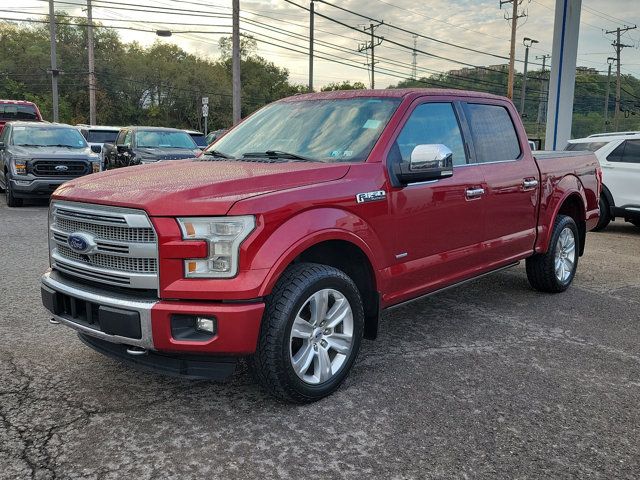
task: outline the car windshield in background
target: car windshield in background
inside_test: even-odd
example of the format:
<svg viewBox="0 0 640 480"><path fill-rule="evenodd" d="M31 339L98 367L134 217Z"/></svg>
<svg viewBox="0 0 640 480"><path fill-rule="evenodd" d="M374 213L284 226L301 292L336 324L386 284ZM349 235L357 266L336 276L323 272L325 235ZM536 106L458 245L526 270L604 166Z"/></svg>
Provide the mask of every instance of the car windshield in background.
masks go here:
<svg viewBox="0 0 640 480"><path fill-rule="evenodd" d="M140 148L169 148L188 149L193 150L197 148L197 147L190 135L185 132L177 132L154 130L139 130L137 134L137 146Z"/></svg>
<svg viewBox="0 0 640 480"><path fill-rule="evenodd" d="M67 128L54 126L41 126L35 127L17 125L12 128L13 145L26 146L51 147L55 146L79 149L86 148L87 144L84 138L78 130L71 127Z"/></svg>
<svg viewBox="0 0 640 480"><path fill-rule="evenodd" d="M257 112L224 136L206 151L213 155L241 158L246 154L254 158L262 151L266 158L278 157L284 161L291 161L308 159L326 162L362 162L366 159L390 118L400 103L400 99L378 98L352 98L348 99L305 100L279 102L268 106Z"/></svg>
<svg viewBox="0 0 640 480"><path fill-rule="evenodd" d="M88 136L87 141L91 143L115 143L116 138L118 134L118 131L94 130L88 130Z"/></svg>
<svg viewBox="0 0 640 480"><path fill-rule="evenodd" d="M569 143L565 149L565 151L588 151L595 152L604 146L609 142L586 142L582 143Z"/></svg>
<svg viewBox="0 0 640 480"><path fill-rule="evenodd" d="M198 147L206 147L208 144L206 140L206 138L204 134L190 134L191 137L194 141Z"/></svg>
<svg viewBox="0 0 640 480"><path fill-rule="evenodd" d="M39 120L35 107L31 105L5 104L0 104L0 120Z"/></svg>

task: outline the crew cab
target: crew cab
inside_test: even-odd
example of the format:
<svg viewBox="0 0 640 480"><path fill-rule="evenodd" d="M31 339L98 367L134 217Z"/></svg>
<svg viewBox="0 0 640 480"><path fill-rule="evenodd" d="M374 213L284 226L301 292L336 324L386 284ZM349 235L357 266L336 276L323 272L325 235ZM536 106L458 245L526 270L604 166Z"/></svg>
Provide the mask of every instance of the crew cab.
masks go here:
<svg viewBox="0 0 640 480"><path fill-rule="evenodd" d="M100 171L100 157L92 152L82 135L72 126L63 124L20 122L8 122L0 135L0 189L5 191L6 200L8 207L20 207L25 199L46 198L63 183L74 178Z"/></svg>
<svg viewBox="0 0 640 480"><path fill-rule="evenodd" d="M19 100L6 100L0 99L0 134L8 121L25 121L42 122L43 120L40 112L36 104L32 102Z"/></svg>
<svg viewBox="0 0 640 480"><path fill-rule="evenodd" d="M127 166L154 163L159 161L192 158L202 153L192 138L186 131L172 128L154 127L139 127L128 127L121 129L116 138L115 144L105 144L104 149L105 161L109 169L118 168Z"/></svg>
<svg viewBox="0 0 640 480"><path fill-rule="evenodd" d="M401 89L314 93L282 99L259 110L205 150L200 158L108 172L70 182L56 191L50 209L49 243L51 267L42 278L42 298L54 321L77 330L83 342L102 353L168 373L219 379L232 374L237 357L246 356L260 384L273 395L294 402L310 402L328 395L340 386L356 359L363 338L376 338L381 311L526 261L528 281L541 292L562 292L570 286L585 244L586 232L597 224L601 173L595 155L586 152L532 153L516 109L508 99L486 94L451 90Z"/></svg>
<svg viewBox="0 0 640 480"><path fill-rule="evenodd" d="M617 218L621 218L640 228L640 132L617 132L605 134L597 134L581 139L570 140L566 148L567 151L575 151L582 150L594 152L600 163L603 173L603 183L600 198L600 219L594 230L598 231L606 228L609 223Z"/></svg>

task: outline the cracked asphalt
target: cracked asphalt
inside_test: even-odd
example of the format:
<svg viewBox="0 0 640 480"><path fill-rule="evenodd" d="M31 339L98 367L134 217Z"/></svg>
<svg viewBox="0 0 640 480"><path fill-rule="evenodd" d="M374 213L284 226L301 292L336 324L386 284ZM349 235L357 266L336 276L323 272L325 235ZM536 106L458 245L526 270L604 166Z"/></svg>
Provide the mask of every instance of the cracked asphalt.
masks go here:
<svg viewBox="0 0 640 480"><path fill-rule="evenodd" d="M136 370L98 354L83 345L69 328L51 325L40 300L39 276L48 266L46 238L47 212L45 203L10 210L1 199L0 210L0 479L220 478L225 479L284 478L554 478L639 478L640 464L640 229L618 221L601 233L590 233L573 287L562 295L538 294L528 286L523 265L384 314L378 341L365 341L359 358L348 380L336 394L313 405L293 406L272 400L254 385L242 364L236 376L224 383L182 380Z"/></svg>

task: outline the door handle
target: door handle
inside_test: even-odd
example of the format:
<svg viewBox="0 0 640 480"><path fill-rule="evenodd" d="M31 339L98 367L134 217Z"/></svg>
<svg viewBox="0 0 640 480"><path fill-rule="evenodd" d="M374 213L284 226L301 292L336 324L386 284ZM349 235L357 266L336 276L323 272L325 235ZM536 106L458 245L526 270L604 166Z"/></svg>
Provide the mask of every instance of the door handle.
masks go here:
<svg viewBox="0 0 640 480"><path fill-rule="evenodd" d="M522 184L524 189L530 189L534 188L538 186L538 180L532 179L525 179Z"/></svg>
<svg viewBox="0 0 640 480"><path fill-rule="evenodd" d="M484 188L470 188L466 190L466 198L468 199L472 199L477 198L483 195L485 192Z"/></svg>

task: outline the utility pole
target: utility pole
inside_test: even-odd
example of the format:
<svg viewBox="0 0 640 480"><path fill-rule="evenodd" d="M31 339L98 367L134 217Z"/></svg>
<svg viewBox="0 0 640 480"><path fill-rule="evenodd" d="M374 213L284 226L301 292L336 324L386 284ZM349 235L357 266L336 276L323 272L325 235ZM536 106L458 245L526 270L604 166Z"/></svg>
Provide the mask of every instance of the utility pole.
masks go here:
<svg viewBox="0 0 640 480"><path fill-rule="evenodd" d="M233 118L233 126L239 123L241 119L241 89L240 66L241 59L240 56L240 39L239 16L240 7L239 4L239 0L233 0L232 5L232 88Z"/></svg>
<svg viewBox="0 0 640 480"><path fill-rule="evenodd" d="M617 70L615 109L614 118L614 131L618 131L619 127L619 117L621 105L621 84L620 61L621 50L626 47L631 47L634 45L621 44L621 33L637 28L635 25L632 27L626 26L621 28L621 27L616 28L616 30L606 31L606 34L616 33L616 39L612 44L616 50L616 62Z"/></svg>
<svg viewBox="0 0 640 480"><path fill-rule="evenodd" d="M521 100L520 111L521 117L525 117L525 98L526 92L527 74L529 51L530 46L535 43L540 43L536 40L532 39L526 36L523 40L523 44L525 47L525 56L523 76L522 85Z"/></svg>
<svg viewBox="0 0 640 480"><path fill-rule="evenodd" d="M538 128L542 122L542 120L546 114L545 107L544 109L545 101L545 97L548 92L548 90L545 86L547 82L544 78L545 72L546 60L552 56L548 54L544 54L541 56L536 56L535 59L537 60L542 59L542 69L541 73L543 78L541 79L540 98L538 110L537 122Z"/></svg>
<svg viewBox="0 0 640 480"><path fill-rule="evenodd" d="M371 41L359 45L358 50L360 52L371 50L371 59L370 63L371 69L371 89L375 89L375 60L374 51L375 47L381 44L384 39L382 37L378 37L376 42L376 37L374 34L375 29L381 25L380 23L376 24L370 23L369 27L364 27L364 31L369 30Z"/></svg>
<svg viewBox="0 0 640 480"><path fill-rule="evenodd" d="M513 100L514 80L515 47L516 39L517 24L518 18L526 17L526 13L518 14L518 7L523 0L500 0L500 9L503 5L511 3L512 5L512 13L510 18L506 12L504 18L509 21L511 21L511 30L510 53L509 59L508 82L507 97Z"/></svg>
<svg viewBox="0 0 640 480"><path fill-rule="evenodd" d="M309 47L309 73L308 88L309 92L313 92L313 82L314 52L314 11L315 7L314 4L314 0L311 0L309 9L310 15L310 24Z"/></svg>
<svg viewBox="0 0 640 480"><path fill-rule="evenodd" d="M608 123L609 125L608 116L609 105L610 87L610 80L612 67L612 63L616 61L616 59L612 57L608 57L607 61L608 65L608 74L607 79L605 99L604 108L604 132L608 131Z"/></svg>
<svg viewBox="0 0 640 480"><path fill-rule="evenodd" d="M417 78L417 40L418 36L417 35L413 35L413 42L412 63L411 78L415 81Z"/></svg>
<svg viewBox="0 0 640 480"><path fill-rule="evenodd" d="M96 125L96 84L95 69L94 46L93 31L92 8L91 0L87 0L87 21L88 19L87 34L88 60L89 74L89 125Z"/></svg>
<svg viewBox="0 0 640 480"><path fill-rule="evenodd" d="M58 89L58 76L59 72L57 67L56 44L56 24L54 4L54 0L49 0L49 10L50 32L51 65L52 85L52 100L53 122L59 122Z"/></svg>

